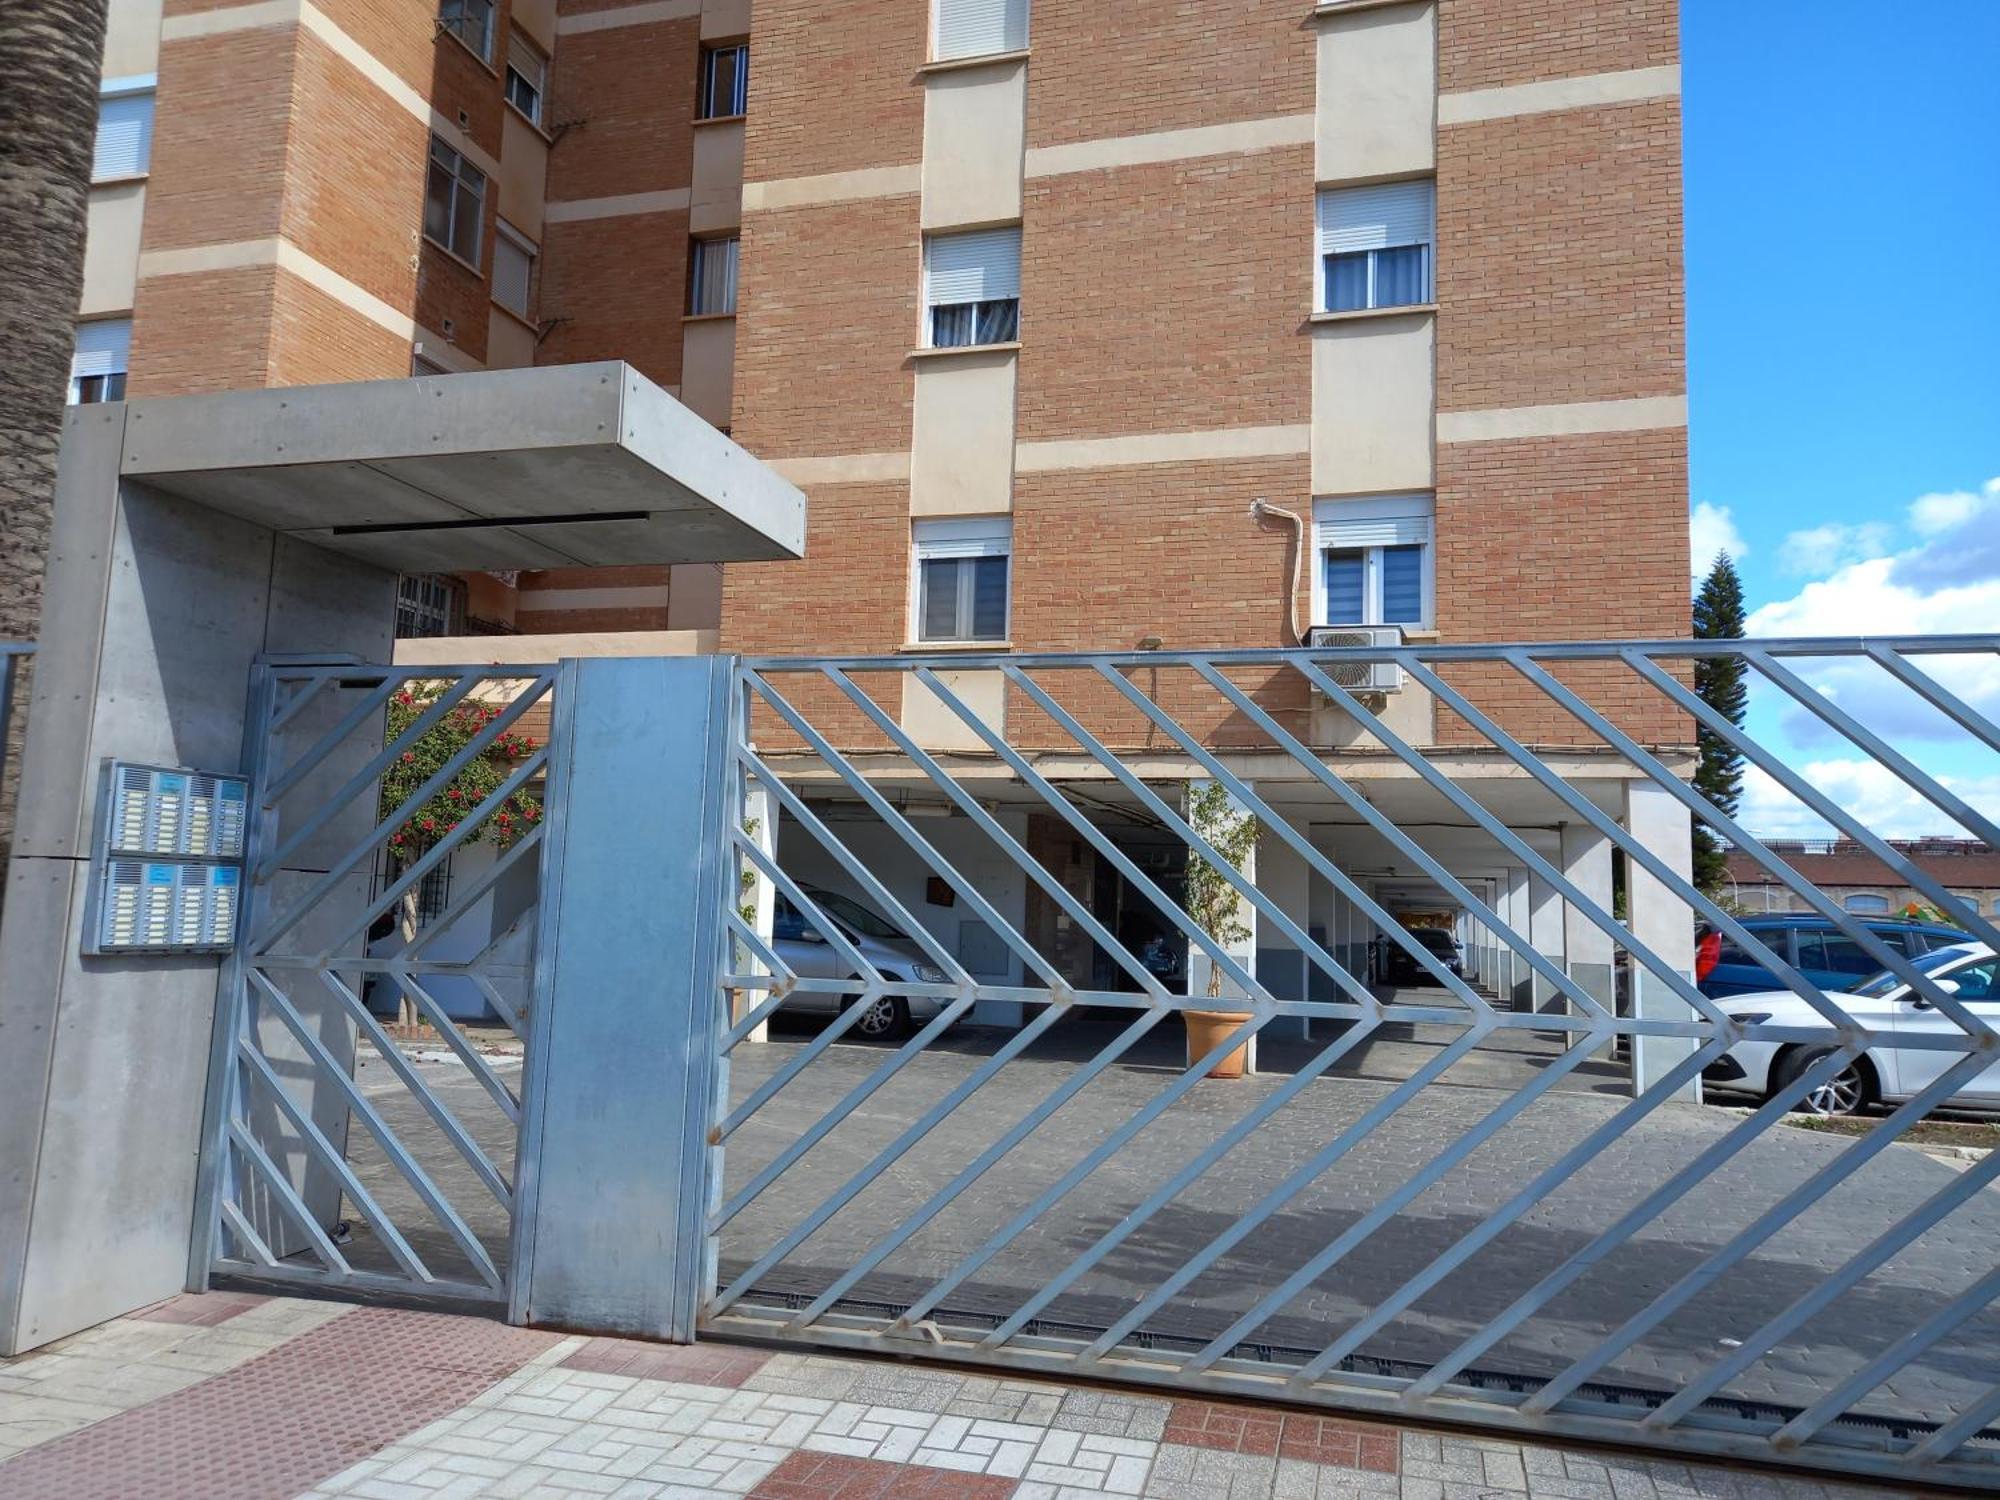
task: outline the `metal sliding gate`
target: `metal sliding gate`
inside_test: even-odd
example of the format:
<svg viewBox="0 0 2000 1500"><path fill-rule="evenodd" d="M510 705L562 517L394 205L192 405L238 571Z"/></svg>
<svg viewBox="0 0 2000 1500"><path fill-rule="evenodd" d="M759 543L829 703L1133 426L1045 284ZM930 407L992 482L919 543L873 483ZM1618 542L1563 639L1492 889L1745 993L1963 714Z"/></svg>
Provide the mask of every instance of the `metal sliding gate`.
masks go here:
<svg viewBox="0 0 2000 1500"><path fill-rule="evenodd" d="M238 947L223 969L212 1061L193 1272L350 1291L505 1304L508 1290L529 970L532 958L553 668L389 668L336 664L278 664L257 670L250 722L251 825Z"/></svg>
<svg viewBox="0 0 2000 1500"><path fill-rule="evenodd" d="M611 708L665 671L280 663L259 670L249 744L253 807L240 938L219 993L192 1274L491 1305L580 1326L860 1349L2000 1490L2000 1153L1949 1161L1920 1148L1982 1128L1954 1112L2000 1099L2000 972L1999 891L1952 879L1901 839L1954 831L1968 870L2000 852L2000 637L1896 640L1346 648L1302 651L743 660L698 668L705 727L677 705L630 717L681 736L649 764ZM643 1218L673 1308L591 1314L590 1284L651 1284L626 1236ZM717 832L659 848L619 799L648 763L659 776L636 804ZM622 921L648 921L654 880L680 903L647 930L659 966L578 893L620 888ZM630 1213L591 1222L574 1162L618 1175ZM1768 994L1714 999L1697 980L1729 973ZM1749 727L1712 707L1740 675ZM1814 883L1821 849L1836 848L1850 876ZM522 1293L545 1269L568 1305ZM569 963L626 943L623 967Z"/></svg>
<svg viewBox="0 0 2000 1500"><path fill-rule="evenodd" d="M881 1351L2000 1489L1999 1153L1950 1163L1909 1144L1954 1103L2000 1085L2000 992L1991 955L1999 893L1958 889L1889 836L1955 830L1958 851L2000 852L2000 638L1882 640L749 660L737 664L727 757L726 950L713 1002L724 1065L709 1129L712 1205L703 1333ZM1833 841L1883 889L1824 890L1801 872L1810 839ZM1756 1005L1713 999L1694 982L1712 959L1768 974ZM1694 690L1721 674L1748 691L1748 731ZM1739 758L1740 791L1696 772L1702 749ZM1247 1043L1255 1066L1241 1080L1207 1076ZM1799 1111L1873 1104L1861 1126Z"/></svg>

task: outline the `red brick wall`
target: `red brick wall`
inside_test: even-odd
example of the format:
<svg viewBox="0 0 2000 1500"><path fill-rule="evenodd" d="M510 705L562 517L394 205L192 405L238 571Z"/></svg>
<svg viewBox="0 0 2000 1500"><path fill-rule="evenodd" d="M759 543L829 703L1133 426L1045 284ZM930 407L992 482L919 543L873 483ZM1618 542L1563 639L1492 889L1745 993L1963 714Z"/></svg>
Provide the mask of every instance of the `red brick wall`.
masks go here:
<svg viewBox="0 0 2000 1500"><path fill-rule="evenodd" d="M929 6L918 0L844 0L836 9L814 0L756 0L753 23L750 104L746 128L745 181L754 182L921 161L924 91L918 71L927 56Z"/></svg>
<svg viewBox="0 0 2000 1500"><path fill-rule="evenodd" d="M687 187L690 181L699 47L699 21L686 19L562 35L557 50L559 61L552 69L549 122L566 125L549 156L549 197L558 202Z"/></svg>
<svg viewBox="0 0 2000 1500"><path fill-rule="evenodd" d="M622 358L660 385L680 382L688 244L688 216L685 210L546 224L541 248L539 310L543 320L555 322L537 352L537 363L552 364Z"/></svg>
<svg viewBox="0 0 2000 1500"><path fill-rule="evenodd" d="M296 385L398 377L408 373L410 357L408 341L366 318L299 278L281 270L277 277L272 322L272 356L266 384Z"/></svg>
<svg viewBox="0 0 2000 1500"><path fill-rule="evenodd" d="M138 282L127 389L132 398L198 393L265 386L268 382L277 268L264 266L217 272L149 277Z"/></svg>
<svg viewBox="0 0 2000 1500"><path fill-rule="evenodd" d="M1439 0L1439 89L1450 92L1678 63L1678 8L1673 0Z"/></svg>
<svg viewBox="0 0 2000 1500"><path fill-rule="evenodd" d="M1028 181L1024 206L1022 340L1018 410L1022 441L1304 422L1310 420L1311 353L1302 322L1311 305L1312 161L1310 147L1065 175Z"/></svg>
<svg viewBox="0 0 2000 1500"><path fill-rule="evenodd" d="M1120 5L1098 0L1036 0L1031 9L1027 145L1033 147L1306 113L1313 111L1316 46L1306 7L1293 0L1202 0L1198 3Z"/></svg>
<svg viewBox="0 0 2000 1500"><path fill-rule="evenodd" d="M293 104L291 75L298 34L295 28L274 27L168 42L160 50L157 101L143 235L144 251L263 238L278 234L283 200L283 177Z"/></svg>

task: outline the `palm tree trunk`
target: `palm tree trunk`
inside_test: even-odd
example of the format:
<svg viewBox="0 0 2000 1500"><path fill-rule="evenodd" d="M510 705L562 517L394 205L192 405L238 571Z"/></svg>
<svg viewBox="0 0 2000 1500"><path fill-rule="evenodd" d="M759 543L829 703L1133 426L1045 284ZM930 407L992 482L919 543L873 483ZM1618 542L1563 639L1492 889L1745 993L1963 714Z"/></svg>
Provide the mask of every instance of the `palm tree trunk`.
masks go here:
<svg viewBox="0 0 2000 1500"><path fill-rule="evenodd" d="M6 0L0 7L0 243L6 247L7 280L0 300L0 486L0 639L31 639L37 635L58 448L81 288L82 257L105 31L105 0ZM18 678L11 724L0 725L6 749L6 781L0 785L0 853L11 845L20 737L26 714L27 675Z"/></svg>

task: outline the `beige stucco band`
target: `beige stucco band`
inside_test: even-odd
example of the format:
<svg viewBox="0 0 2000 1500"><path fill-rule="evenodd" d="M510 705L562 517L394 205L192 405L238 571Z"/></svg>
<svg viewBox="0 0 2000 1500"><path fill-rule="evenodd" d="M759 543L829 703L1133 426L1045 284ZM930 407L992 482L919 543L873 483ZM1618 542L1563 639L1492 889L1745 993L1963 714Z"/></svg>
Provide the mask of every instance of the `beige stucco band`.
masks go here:
<svg viewBox="0 0 2000 1500"><path fill-rule="evenodd" d="M1437 430L1439 443L1458 443L1686 427L1688 418L1687 398L1683 395L1607 401L1438 413Z"/></svg>
<svg viewBox="0 0 2000 1500"><path fill-rule="evenodd" d="M1670 65L1633 70L1550 79L1524 84L1443 94L1438 99L1439 125L1463 124L1516 116L1676 97L1681 91L1680 67Z"/></svg>
<svg viewBox="0 0 2000 1500"><path fill-rule="evenodd" d="M377 325L405 339L415 339L420 330L414 320L281 237L145 252L139 258L138 279L219 272L273 266L306 282Z"/></svg>
<svg viewBox="0 0 2000 1500"><path fill-rule="evenodd" d="M649 0L649 2L603 10L562 16L556 21L557 36L570 35L691 18L702 12L701 0Z"/></svg>
<svg viewBox="0 0 2000 1500"><path fill-rule="evenodd" d="M918 194L921 188L922 164L907 164L812 176L744 183L741 202L744 212L788 208Z"/></svg>
<svg viewBox="0 0 2000 1500"><path fill-rule="evenodd" d="M543 209L546 222L561 223L686 210L691 203L691 190L686 187L584 200L548 201Z"/></svg>

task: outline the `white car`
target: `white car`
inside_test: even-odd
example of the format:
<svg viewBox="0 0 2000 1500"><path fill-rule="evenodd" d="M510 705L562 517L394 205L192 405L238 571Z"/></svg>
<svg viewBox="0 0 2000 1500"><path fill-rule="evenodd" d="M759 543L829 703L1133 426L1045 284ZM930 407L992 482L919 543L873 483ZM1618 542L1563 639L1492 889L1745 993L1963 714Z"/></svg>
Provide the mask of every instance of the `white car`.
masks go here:
<svg viewBox="0 0 2000 1500"><path fill-rule="evenodd" d="M1840 1072L1807 1095L1800 1107L1822 1114L1854 1114L1878 1102L1904 1100L1923 1090L1963 1055L1956 1051L1901 1047L1878 1041ZM1704 1070L1704 1091L1719 1094L1747 1094L1762 1099L1790 1082L1829 1049L1815 1044L1749 1039L1740 1042ZM1894 975L1886 971L1829 998L1866 1028L1880 1033L1964 1035L1961 1029ZM2000 1027L2000 960L1986 943L1967 942L1933 950L1909 961L1981 1020ZM1832 1041L1834 1029L1823 1016L1790 989L1732 996L1716 1003L1722 1012L1744 1023L1824 1030ZM2000 1062L1976 1076L1951 1103L1982 1109L2000 1109Z"/></svg>

